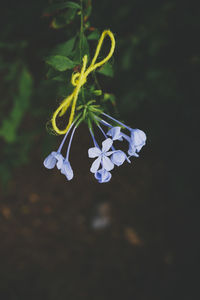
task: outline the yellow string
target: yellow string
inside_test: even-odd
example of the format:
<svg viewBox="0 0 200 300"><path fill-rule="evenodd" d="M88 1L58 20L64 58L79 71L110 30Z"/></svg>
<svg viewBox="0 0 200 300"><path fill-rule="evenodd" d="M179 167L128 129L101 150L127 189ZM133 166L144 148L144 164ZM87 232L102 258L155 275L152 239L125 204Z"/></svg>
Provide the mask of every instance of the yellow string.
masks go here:
<svg viewBox="0 0 200 300"><path fill-rule="evenodd" d="M87 60L87 55L84 55L82 68L80 74L79 72L75 73L72 74L71 82L75 87L73 92L66 98L62 101L60 105L53 114L52 119L52 124L54 131L60 135L65 134L68 130L73 121L75 112L76 104L81 87L86 83L88 75L97 68L101 66L105 63L112 57L115 47L115 39L113 33L109 30L104 30L98 42L97 48L96 49L95 54L89 67L86 70ZM68 124L66 128L64 130L60 130L57 126L56 121L57 115L62 116L66 111L71 104L72 104L71 111ZM101 49L103 42L107 34L110 38L111 42L111 47L109 52L107 56L102 60L101 61L96 63L97 58Z"/></svg>

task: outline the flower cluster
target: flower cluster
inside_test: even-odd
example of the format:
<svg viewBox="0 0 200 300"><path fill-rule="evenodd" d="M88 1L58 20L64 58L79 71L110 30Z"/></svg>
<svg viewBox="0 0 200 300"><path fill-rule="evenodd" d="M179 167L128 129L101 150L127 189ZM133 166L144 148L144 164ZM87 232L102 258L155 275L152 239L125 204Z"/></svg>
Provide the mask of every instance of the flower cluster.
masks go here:
<svg viewBox="0 0 200 300"><path fill-rule="evenodd" d="M130 157L132 156L139 157L138 153L145 144L146 142L146 134L141 130L137 129L133 129L127 126L119 121L104 113L103 113L106 117L119 124L120 126L113 126L109 123L103 119L97 118L97 120L105 126L110 128L106 134L99 124L98 126L99 128L104 135L105 139L102 143L102 148L101 150L96 141L92 132L90 131L95 147L88 149L88 156L91 158L96 158L91 167L90 170L98 181L100 183L104 183L110 181L112 175L111 175L110 171L116 166L120 166L126 161L130 163ZM121 141L126 140L129 145L128 153L129 157L121 150L116 150L112 144L117 140ZM120 127L122 126L129 130L130 136L122 132Z"/></svg>
<svg viewBox="0 0 200 300"><path fill-rule="evenodd" d="M102 113L105 117L115 122L119 126L113 126L108 122L98 116L95 116L95 122L102 133L105 139L102 143L102 148L100 148L94 136L93 130L90 126L89 130L93 140L94 146L88 150L88 154L89 158L95 158L91 166L90 170L99 183L104 183L109 182L112 176L110 171L114 169L115 166L120 166L126 161L130 164L130 157L134 156L139 158L139 154L138 154L146 142L146 134L141 130L137 129L133 129L119 121L108 115L104 113ZM73 171L70 164L69 159L69 154L74 133L78 125L74 122L71 126L66 134L63 139L59 148L56 152L52 152L44 161L44 165L47 169L51 169L57 166L61 173L66 176L67 180L71 180L73 177ZM125 140L128 144L128 156L121 150L115 149L113 144L115 140L121 141ZM72 128L73 128L69 142L65 159L61 153L62 148L67 137L69 133ZM122 127L129 131L129 135L122 132ZM107 134L100 125L101 124L107 128Z"/></svg>
<svg viewBox="0 0 200 300"><path fill-rule="evenodd" d="M74 126L69 142L66 155L65 159L61 153L61 151L62 149L66 139L70 131L73 126L73 123L65 135L57 151L56 152L54 151L49 154L45 159L43 165L48 169L52 169L56 166L61 173L65 175L68 181L72 179L74 175L73 176L73 171L70 164L69 159L69 154L74 133L77 127L75 126Z"/></svg>

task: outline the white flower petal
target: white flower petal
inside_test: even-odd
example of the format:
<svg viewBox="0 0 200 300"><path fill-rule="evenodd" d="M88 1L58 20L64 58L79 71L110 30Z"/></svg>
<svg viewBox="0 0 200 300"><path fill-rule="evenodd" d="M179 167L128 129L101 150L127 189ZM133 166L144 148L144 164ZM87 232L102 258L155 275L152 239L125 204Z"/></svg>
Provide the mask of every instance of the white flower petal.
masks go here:
<svg viewBox="0 0 200 300"><path fill-rule="evenodd" d="M123 151L119 150L118 150L114 152L111 157L111 161L116 165L119 166L123 164L126 159L126 155Z"/></svg>
<svg viewBox="0 0 200 300"><path fill-rule="evenodd" d="M45 167L45 168L49 169L53 169L55 167L56 163L56 158L51 154L53 153L49 154L46 158L43 163Z"/></svg>
<svg viewBox="0 0 200 300"><path fill-rule="evenodd" d="M111 173L105 170L103 170L102 173L101 183L104 183L110 181L112 175L111 174Z"/></svg>
<svg viewBox="0 0 200 300"><path fill-rule="evenodd" d="M102 167L107 171L109 171L113 169L114 168L114 164L112 162L108 157L104 156L103 155L102 162Z"/></svg>
<svg viewBox="0 0 200 300"><path fill-rule="evenodd" d="M107 152L111 147L113 143L112 139L108 138L102 142L102 152Z"/></svg>
<svg viewBox="0 0 200 300"><path fill-rule="evenodd" d="M144 145L145 145L146 139L146 134L141 130L137 129L133 129L131 132L131 143L135 145L134 146L138 148L137 151L139 152Z"/></svg>
<svg viewBox="0 0 200 300"><path fill-rule="evenodd" d="M98 157L93 163L90 169L90 170L92 173L96 173L100 165L101 161L101 157Z"/></svg>
<svg viewBox="0 0 200 300"><path fill-rule="evenodd" d="M103 154L106 156L109 156L115 152L116 151L109 151Z"/></svg>
<svg viewBox="0 0 200 300"><path fill-rule="evenodd" d="M102 168L103 169L101 169L95 173L95 177L98 181L100 183L104 183L110 181L111 177L112 177L111 173Z"/></svg>
<svg viewBox="0 0 200 300"><path fill-rule="evenodd" d="M62 154L58 154L56 155L57 163L56 165L59 170L61 169L64 159L63 155Z"/></svg>
<svg viewBox="0 0 200 300"><path fill-rule="evenodd" d="M107 132L107 135L111 136L113 140L121 140L119 141L123 140L121 132L121 127L117 126L112 128Z"/></svg>
<svg viewBox="0 0 200 300"><path fill-rule="evenodd" d="M101 150L99 148L95 147L91 148L88 150L88 155L90 158L94 158L100 156L101 154Z"/></svg>
<svg viewBox="0 0 200 300"><path fill-rule="evenodd" d="M65 175L67 179L67 180L71 180L73 177L73 171L69 162L70 161L65 161L62 165L61 169L61 173Z"/></svg>
<svg viewBox="0 0 200 300"><path fill-rule="evenodd" d="M136 152L136 148L132 145L130 143L128 153L131 157L132 156L139 157L139 156Z"/></svg>

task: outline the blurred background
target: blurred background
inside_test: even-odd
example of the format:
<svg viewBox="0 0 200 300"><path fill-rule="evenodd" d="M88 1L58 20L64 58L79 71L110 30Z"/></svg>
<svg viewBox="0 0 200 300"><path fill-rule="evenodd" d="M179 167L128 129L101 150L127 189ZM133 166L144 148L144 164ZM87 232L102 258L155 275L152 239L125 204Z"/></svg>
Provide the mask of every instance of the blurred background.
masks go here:
<svg viewBox="0 0 200 300"><path fill-rule="evenodd" d="M159 0L131 0L118 1L110 0L92 1L92 13L90 17L90 24L101 31L109 27L115 34L117 44L113 61L114 77L100 77L103 90L116 96L117 116L132 127L144 130L148 136L147 144L142 150L139 159L132 159L132 165L124 165L114 171L112 181L106 184L98 184L89 171L91 162L86 155L92 143L86 125L81 125L74 137L71 154L71 163L76 177L69 182L55 170L49 171L43 167L43 159L59 145L61 138L50 134L45 126L62 97L60 80L51 80L45 60L54 46L69 39L76 30L80 16L68 14L69 22L57 29L50 13L45 11L53 1L43 0L6 1L1 7L0 34L0 168L0 300L46 300L97 300L118 299L135 300L196 299L196 290L198 277L194 275L198 257L197 241L199 237L197 199L195 188L197 184L197 149L198 141L197 128L198 116L200 54L199 43L200 16L197 1ZM92 54L97 42L92 42L91 49Z"/></svg>

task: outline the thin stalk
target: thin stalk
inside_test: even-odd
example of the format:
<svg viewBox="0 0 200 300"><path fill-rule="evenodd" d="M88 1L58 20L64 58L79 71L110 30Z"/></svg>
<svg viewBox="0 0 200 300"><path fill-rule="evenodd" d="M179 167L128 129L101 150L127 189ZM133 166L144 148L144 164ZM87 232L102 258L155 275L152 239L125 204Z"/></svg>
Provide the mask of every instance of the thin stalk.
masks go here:
<svg viewBox="0 0 200 300"><path fill-rule="evenodd" d="M79 118L81 114L79 114L75 119L74 121L69 128L62 141L59 147L57 152L60 153L61 151L65 141L71 129L76 122Z"/></svg>
<svg viewBox="0 0 200 300"><path fill-rule="evenodd" d="M83 53L82 52L83 37L84 31L84 23L83 8L83 0L80 0L81 12L80 28L80 41L79 45L80 51L80 61L81 63Z"/></svg>
<svg viewBox="0 0 200 300"><path fill-rule="evenodd" d="M80 50L80 62L82 62L83 52L83 43L84 27L84 22L83 7L83 0L80 0L81 11L81 15L80 30L80 42L79 46ZM82 102L85 103L84 89L83 85L81 89Z"/></svg>
<svg viewBox="0 0 200 300"><path fill-rule="evenodd" d="M75 126L73 129L72 133L71 134L70 141L69 142L67 151L66 156L66 160L69 161L69 154L71 146L72 141L75 131L77 127Z"/></svg>
<svg viewBox="0 0 200 300"><path fill-rule="evenodd" d="M126 128L131 131L132 129L132 128L119 121L114 118L110 116L105 113L102 113L102 114L115 122Z"/></svg>
<svg viewBox="0 0 200 300"><path fill-rule="evenodd" d="M92 128L89 128L90 133L92 137L93 141L95 147L99 148L98 144L95 139L94 136Z"/></svg>

